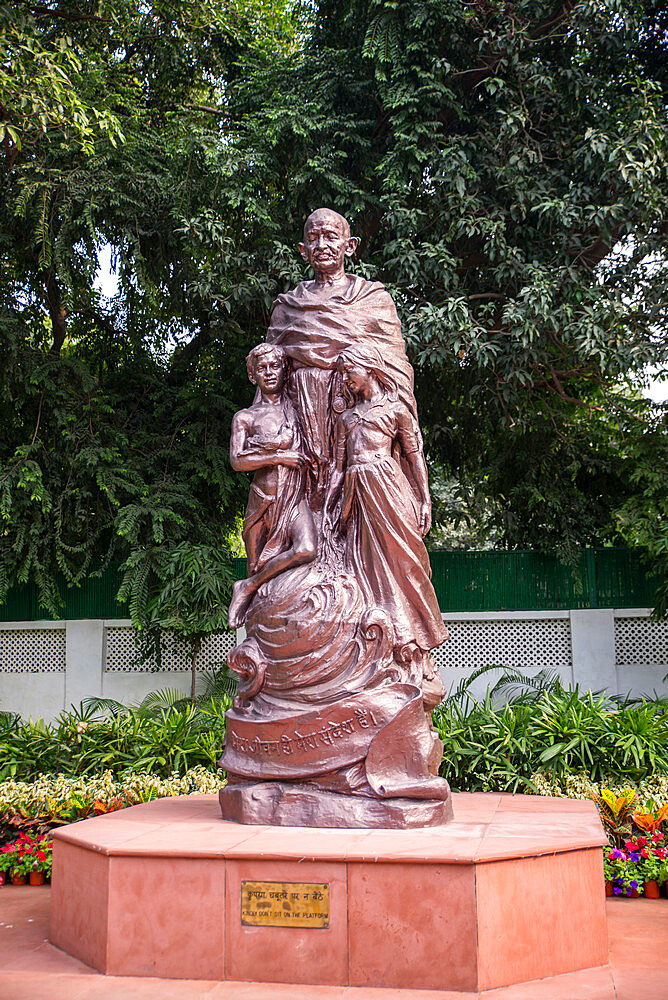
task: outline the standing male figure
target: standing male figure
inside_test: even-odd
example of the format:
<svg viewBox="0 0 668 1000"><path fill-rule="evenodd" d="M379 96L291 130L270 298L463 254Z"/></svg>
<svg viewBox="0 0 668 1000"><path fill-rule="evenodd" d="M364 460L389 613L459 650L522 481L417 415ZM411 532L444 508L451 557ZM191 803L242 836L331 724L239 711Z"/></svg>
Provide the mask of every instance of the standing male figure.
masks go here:
<svg viewBox="0 0 668 1000"><path fill-rule="evenodd" d="M334 421L347 406L336 367L337 357L353 344L363 344L379 350L397 385L399 398L410 411L420 446L420 457L423 461L413 384L413 371L407 357L399 319L392 299L382 284L345 273L345 259L353 255L358 244L345 218L331 209L319 208L307 218L299 251L314 271L314 279L302 282L293 291L277 296L266 342L282 346L292 365L289 393L297 411L310 466L314 471L309 491L311 507L317 511L322 509L333 459Z"/></svg>

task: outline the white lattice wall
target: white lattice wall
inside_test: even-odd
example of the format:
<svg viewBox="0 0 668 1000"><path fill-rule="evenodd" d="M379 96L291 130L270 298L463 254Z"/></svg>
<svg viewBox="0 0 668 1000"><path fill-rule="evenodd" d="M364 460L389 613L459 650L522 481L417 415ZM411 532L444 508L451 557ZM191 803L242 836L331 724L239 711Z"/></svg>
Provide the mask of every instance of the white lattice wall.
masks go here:
<svg viewBox="0 0 668 1000"><path fill-rule="evenodd" d="M62 628L28 628L24 629L14 628L0 629L0 673L40 673L63 672L66 668L66 629Z"/></svg>
<svg viewBox="0 0 668 1000"><path fill-rule="evenodd" d="M617 667L642 666L650 666L654 665L668 667L668 621L654 622L643 616L625 616L616 616L614 627L615 659Z"/></svg>
<svg viewBox="0 0 668 1000"><path fill-rule="evenodd" d="M520 668L559 668L570 667L572 663L570 623L568 618L526 618L479 620L450 619L444 618L451 639L434 652L438 668L461 668L463 672L470 672L480 667L491 664Z"/></svg>
<svg viewBox="0 0 668 1000"><path fill-rule="evenodd" d="M140 672L153 671L156 663L149 660L143 663L138 662L134 628L128 626L108 626L105 630L104 672ZM198 670L204 670L225 662L228 653L236 643L235 633L229 632L213 636L204 641L197 662ZM190 671L190 665L187 647L169 635L162 638L162 671L169 672Z"/></svg>
<svg viewBox="0 0 668 1000"><path fill-rule="evenodd" d="M456 687L464 676L487 664L515 667L532 673L541 668L555 669L566 683L578 683L580 688L636 695L668 694L668 683L662 680L668 672L668 622L651 623L648 609L623 610L602 609L565 612L527 612L451 613L443 618L453 638L435 652L447 688ZM0 708L49 718L91 696L103 696L134 703L151 691L169 686L188 692L188 653L170 640L165 641L161 671L152 672L152 664L138 665L132 628L129 620L83 620L51 623L7 623L0 625ZM221 663L238 640L233 633L223 633L205 642L197 664L202 671ZM482 696L490 675L478 678Z"/></svg>

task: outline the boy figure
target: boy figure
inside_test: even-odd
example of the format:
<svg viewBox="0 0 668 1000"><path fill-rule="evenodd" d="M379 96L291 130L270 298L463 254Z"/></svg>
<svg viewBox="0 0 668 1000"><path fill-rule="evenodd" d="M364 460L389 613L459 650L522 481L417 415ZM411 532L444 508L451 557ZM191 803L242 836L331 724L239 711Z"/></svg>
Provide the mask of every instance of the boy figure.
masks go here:
<svg viewBox="0 0 668 1000"><path fill-rule="evenodd" d="M231 628L238 628L244 621L253 598L261 585L284 571L313 560L317 552L317 537L313 516L305 499L306 463L297 416L285 390L287 375L287 361L282 347L263 343L252 349L247 358L247 369L250 382L258 386L260 398L249 408L236 413L233 419L230 446L230 458L233 469L254 472L242 532L247 554L248 578L235 583L228 618Z"/></svg>

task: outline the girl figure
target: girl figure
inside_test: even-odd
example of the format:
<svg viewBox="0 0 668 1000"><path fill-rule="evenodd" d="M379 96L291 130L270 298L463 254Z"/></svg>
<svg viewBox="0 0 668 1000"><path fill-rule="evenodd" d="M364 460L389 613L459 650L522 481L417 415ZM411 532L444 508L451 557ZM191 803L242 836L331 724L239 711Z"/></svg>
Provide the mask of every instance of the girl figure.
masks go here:
<svg viewBox="0 0 668 1000"><path fill-rule="evenodd" d="M335 469L331 476L324 509L325 532L333 532L336 519L335 511L340 497L340 526L345 536L345 567L357 580L370 606L379 606L387 612L395 630L395 657L403 662L430 651L448 638L431 581L430 563L422 537L430 529L431 517L426 467L410 411L398 398L397 386L376 348L357 344L340 353L337 364L345 389L354 399L354 405L339 416L335 434ZM404 462L415 485L415 492L401 468Z"/></svg>

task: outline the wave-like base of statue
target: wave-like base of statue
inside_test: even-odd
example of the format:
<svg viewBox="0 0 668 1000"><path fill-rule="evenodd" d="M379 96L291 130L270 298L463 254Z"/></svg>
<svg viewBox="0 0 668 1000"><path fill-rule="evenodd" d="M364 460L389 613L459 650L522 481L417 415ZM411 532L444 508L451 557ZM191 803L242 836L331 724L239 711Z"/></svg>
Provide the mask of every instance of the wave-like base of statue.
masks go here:
<svg viewBox="0 0 668 1000"><path fill-rule="evenodd" d="M227 716L227 739L221 765L228 771L228 784L220 793L224 819L253 824L337 827L418 827L442 824L452 817L448 782L437 776L443 747L428 720L428 713L443 695L431 658L418 655L400 665L393 655L393 625L382 608L367 609L357 580L345 572L333 576L328 568L315 566L288 571L260 588L247 621L247 638L229 654L229 665L241 675L239 694Z"/></svg>
<svg viewBox="0 0 668 1000"><path fill-rule="evenodd" d="M258 388L253 406L234 415L230 451L233 468L255 473L242 530L248 558L248 578L236 583L228 617L232 628L246 623L247 638L229 654L228 663L240 676L239 694L227 716L226 744L221 763L229 778L220 795L223 818L241 823L333 827L417 827L441 824L451 818L450 789L438 773L442 749L429 714L445 693L430 652L448 638L431 581L429 559L422 539L432 523L427 474L413 391L413 377L394 304L382 285L346 275L343 260L356 249L345 218L321 209L308 218L301 250L317 277L277 299L266 343L253 349L247 360L249 378Z"/></svg>

